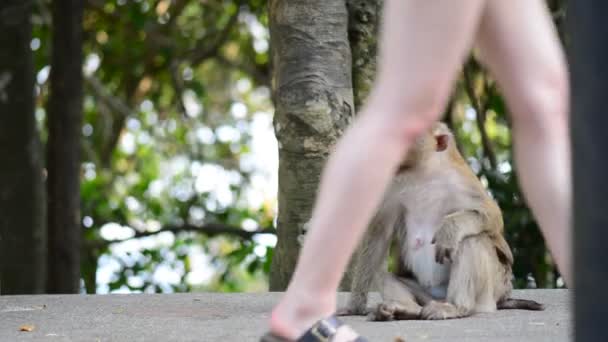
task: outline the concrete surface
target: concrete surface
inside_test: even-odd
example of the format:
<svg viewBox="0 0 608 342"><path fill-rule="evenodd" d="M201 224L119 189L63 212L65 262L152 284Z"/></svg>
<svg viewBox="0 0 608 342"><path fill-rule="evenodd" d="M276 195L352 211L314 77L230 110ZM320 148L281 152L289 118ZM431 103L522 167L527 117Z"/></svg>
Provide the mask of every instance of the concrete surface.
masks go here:
<svg viewBox="0 0 608 342"><path fill-rule="evenodd" d="M193 294L151 295L108 295L86 296L81 295L9 296L0 296L0 341L241 341L256 341L265 331L269 311L280 295L276 293L238 294L197 293ZM570 298L567 290L527 290L514 292L514 297L532 299L546 304L546 311L540 312L510 310L455 320L437 321L368 322L362 317L346 317L346 321L362 334L372 341L394 341L397 336L408 342L446 341L463 342L500 341L505 342L525 341L550 342L568 341L572 330L571 316L569 306ZM19 331L23 325L31 325L35 329L30 332ZM340 300L343 304L347 294L341 294ZM374 293L372 303L380 298Z"/></svg>

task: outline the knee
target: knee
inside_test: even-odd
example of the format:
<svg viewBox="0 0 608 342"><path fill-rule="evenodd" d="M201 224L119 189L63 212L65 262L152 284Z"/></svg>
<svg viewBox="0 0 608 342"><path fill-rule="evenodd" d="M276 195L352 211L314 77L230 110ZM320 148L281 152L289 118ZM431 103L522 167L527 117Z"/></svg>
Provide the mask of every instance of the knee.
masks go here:
<svg viewBox="0 0 608 342"><path fill-rule="evenodd" d="M394 87L390 89L379 87L377 93L373 94L370 100L371 107L379 108L378 113L373 113L382 117L383 128L387 134L403 139L411 141L425 132L433 123L441 118L449 93L450 83L440 78L440 80L429 80L418 83L415 87L403 89L403 87Z"/></svg>
<svg viewBox="0 0 608 342"><path fill-rule="evenodd" d="M513 108L512 119L513 117L513 124L516 130L534 131L535 134L543 134L547 132L566 132L568 124L569 102L569 85L567 72L565 66L558 65L553 67L547 67L542 70L532 79L526 81L515 101L517 102L517 107Z"/></svg>

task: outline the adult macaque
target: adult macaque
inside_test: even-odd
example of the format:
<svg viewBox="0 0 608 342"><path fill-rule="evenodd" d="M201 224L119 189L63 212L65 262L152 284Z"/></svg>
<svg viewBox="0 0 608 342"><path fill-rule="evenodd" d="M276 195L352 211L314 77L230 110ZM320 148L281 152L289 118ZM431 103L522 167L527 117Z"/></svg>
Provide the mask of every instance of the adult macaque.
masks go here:
<svg viewBox="0 0 608 342"><path fill-rule="evenodd" d="M347 307L338 314L367 314L367 294L373 284L379 287L383 301L371 315L373 320L414 319L447 319L467 316L479 312L491 312L497 309L517 309L542 310L544 306L533 301L510 299L513 255L503 236L503 224L501 212L456 148L452 134L444 124L436 123L426 135L419 138L401 166L365 236L359 248L355 262L351 295ZM396 270L393 275L385 271L388 252L393 241L395 242Z"/></svg>

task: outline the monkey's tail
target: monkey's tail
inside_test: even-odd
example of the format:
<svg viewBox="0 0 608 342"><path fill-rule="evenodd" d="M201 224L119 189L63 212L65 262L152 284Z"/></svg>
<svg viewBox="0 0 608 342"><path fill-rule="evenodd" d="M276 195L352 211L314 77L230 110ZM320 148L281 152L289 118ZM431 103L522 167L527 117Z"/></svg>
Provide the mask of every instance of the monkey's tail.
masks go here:
<svg viewBox="0 0 608 342"><path fill-rule="evenodd" d="M519 299L507 298L502 300L497 303L497 309L501 310L512 309L519 309L526 310L541 311L545 309L544 305L535 301L531 300Z"/></svg>

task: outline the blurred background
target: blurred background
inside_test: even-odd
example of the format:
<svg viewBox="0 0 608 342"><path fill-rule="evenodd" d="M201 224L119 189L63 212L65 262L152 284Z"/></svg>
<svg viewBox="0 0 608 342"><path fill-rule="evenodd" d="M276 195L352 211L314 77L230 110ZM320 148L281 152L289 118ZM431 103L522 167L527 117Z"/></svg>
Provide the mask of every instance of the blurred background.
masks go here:
<svg viewBox="0 0 608 342"><path fill-rule="evenodd" d="M273 49L269 26L281 34L280 21L270 15L266 0L88 0L84 1L8 0L0 2L0 225L2 275L0 293L78 292L83 293L164 293L198 291L253 292L284 287L285 265L272 257L294 260L297 250L286 241L286 252L275 253L278 229L294 220L277 220L279 204L302 222L306 221L314 196L292 198L299 182L288 172L279 172L279 159L285 168L295 156L279 155L280 131L288 120L299 120L293 109L278 109L286 94L273 103L273 78L271 61L279 65L289 51ZM521 288L563 286L518 186L513 163L507 107L491 77L472 58L466 63L444 118L454 131L461 151L503 210L507 239L515 254L515 286ZM350 111L362 102L370 82L359 82L374 66L373 58L380 1L348 1L345 33L351 50L341 62L352 69L350 92L354 94ZM549 1L556 23L561 29L565 15L563 1ZM300 227L286 229L282 240L294 242ZM306 147L313 134L305 133L298 143ZM301 99L303 111L311 109L305 99ZM82 70L82 76L71 74L65 70ZM293 97L307 95L295 89Z"/></svg>

